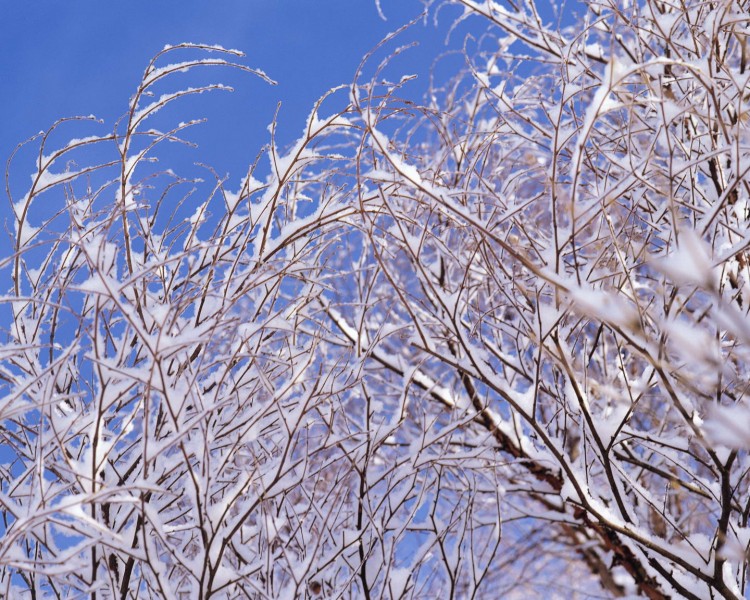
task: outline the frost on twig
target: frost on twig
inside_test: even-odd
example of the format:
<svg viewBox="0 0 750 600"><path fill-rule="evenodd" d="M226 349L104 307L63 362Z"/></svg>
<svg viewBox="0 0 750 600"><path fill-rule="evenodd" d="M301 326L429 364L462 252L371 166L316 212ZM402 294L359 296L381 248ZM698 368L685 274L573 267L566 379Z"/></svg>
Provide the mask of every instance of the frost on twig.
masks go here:
<svg viewBox="0 0 750 600"><path fill-rule="evenodd" d="M2 434L0 595L223 598L246 597L569 597L575 592L605 597L740 598L747 593L748 520L748 284L747 7L739 3L591 2L570 26L553 27L539 4L448 0L463 9L450 35L455 39L464 21L486 24L486 34L461 44L467 72L432 82L425 107L407 96L413 78L397 71L402 27L365 58L350 88L332 90L313 107L298 141L280 148L273 126L262 164L237 183L203 166L189 178L151 163L196 120L157 132L152 116L199 92L226 89L218 84L166 90L171 74L210 66L237 67L238 52L196 44L168 47L155 58L113 134L79 137L52 150L63 121L39 138L31 185L10 198L14 253L0 264L10 274L0 308L9 331L0 352ZM331 95L344 109L328 110Z"/></svg>

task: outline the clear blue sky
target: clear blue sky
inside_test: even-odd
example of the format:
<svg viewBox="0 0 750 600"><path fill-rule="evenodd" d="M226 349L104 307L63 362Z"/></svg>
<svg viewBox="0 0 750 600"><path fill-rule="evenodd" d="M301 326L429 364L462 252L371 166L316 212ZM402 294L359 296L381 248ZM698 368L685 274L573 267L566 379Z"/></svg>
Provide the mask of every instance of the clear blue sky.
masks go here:
<svg viewBox="0 0 750 600"><path fill-rule="evenodd" d="M245 51L247 64L263 70L280 83L273 88L250 76L214 71L209 78L233 85L237 92L188 100L184 108L172 109L180 119L208 116L210 122L187 136L202 145L195 158L239 178L268 138L266 128L273 116L278 101L282 102L279 137L280 145L289 144L301 130L313 102L331 86L350 82L361 57L388 33L423 11L420 0L382 0L381 6L388 20L384 22L378 15L374 0L100 0L0 0L0 148L3 164L16 144L65 116L93 114L106 121L98 133L110 131L115 119L122 115L150 57L163 46L186 41L217 44ZM438 31L431 25L418 25L403 41L420 38L421 46L400 59L404 72L428 72L432 58L441 52L450 15L446 14ZM18 163L16 173L23 172L19 181L26 185L24 164ZM0 223L9 215L0 209ZM417 93L425 79L413 86Z"/></svg>

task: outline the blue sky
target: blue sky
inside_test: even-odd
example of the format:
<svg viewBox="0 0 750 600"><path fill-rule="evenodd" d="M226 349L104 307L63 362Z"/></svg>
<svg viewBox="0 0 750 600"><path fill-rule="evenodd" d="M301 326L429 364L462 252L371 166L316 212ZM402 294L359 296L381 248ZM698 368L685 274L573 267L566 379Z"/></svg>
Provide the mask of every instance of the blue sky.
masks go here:
<svg viewBox="0 0 750 600"><path fill-rule="evenodd" d="M188 41L217 44L245 51L247 65L262 69L280 84L272 87L255 78L226 71L210 73L210 79L235 86L236 92L189 100L185 108L176 108L176 116L183 118L207 117L210 122L187 135L202 145L195 158L239 178L268 138L267 128L280 101L279 143L283 146L295 140L314 101L330 87L350 82L361 57L389 32L420 14L423 8L420 0L382 0L381 5L387 21L380 19L374 0L217 0L212 2L189 0L40 0L0 0L0 37L4 49L0 56L0 153L3 163L16 144L52 124L59 117L93 114L106 122L97 130L85 134L110 132L115 119L122 115L150 57L165 45ZM404 72L427 72L432 59L442 51L450 15L446 14L439 29L419 24L403 40L420 39L420 46L399 59ZM21 162L15 167L20 187L25 184L34 166ZM412 88L417 95L426 83L425 77ZM80 137L71 127L69 137ZM4 222L8 213L0 210Z"/></svg>

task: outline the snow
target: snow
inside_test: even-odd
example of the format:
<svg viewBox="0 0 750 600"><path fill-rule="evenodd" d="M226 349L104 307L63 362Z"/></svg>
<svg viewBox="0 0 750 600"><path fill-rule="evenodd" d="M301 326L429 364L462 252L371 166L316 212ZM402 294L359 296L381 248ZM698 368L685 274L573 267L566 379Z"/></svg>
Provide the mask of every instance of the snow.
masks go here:
<svg viewBox="0 0 750 600"><path fill-rule="evenodd" d="M80 291L97 295L107 296L112 293L112 289L117 289L118 285L116 281L106 277L99 273L93 275L85 281L75 287Z"/></svg>
<svg viewBox="0 0 750 600"><path fill-rule="evenodd" d="M94 135L81 138L72 138L61 148L49 154L42 155L40 161L40 170L44 169L45 170L49 169L56 159L74 148L101 141L107 140L110 138ZM92 115L87 118L95 120L102 123Z"/></svg>
<svg viewBox="0 0 750 600"><path fill-rule="evenodd" d="M232 64L223 59L212 58L208 59L192 60L169 64L161 67L151 69L143 80L142 85L145 88L151 85L156 81L169 74L180 72L186 72L192 68L198 66L226 66ZM214 47L218 50L220 48Z"/></svg>
<svg viewBox="0 0 750 600"><path fill-rule="evenodd" d="M612 406L608 407L608 409L602 416L595 419L596 430L605 446L608 446L616 436L617 432L624 423L632 407L627 401L621 401Z"/></svg>
<svg viewBox="0 0 750 600"><path fill-rule="evenodd" d="M40 228L31 226L27 220L23 220L20 225L20 232L19 229L19 222L17 221L15 222L19 245L21 247L26 246L37 234L40 230Z"/></svg>
<svg viewBox="0 0 750 600"><path fill-rule="evenodd" d="M678 246L668 257L656 263L655 266L668 276L675 285L695 285L709 289L713 288L716 282L717 275L713 269L710 247L691 229L687 229L680 232Z"/></svg>
<svg viewBox="0 0 750 600"><path fill-rule="evenodd" d="M663 330L668 333L672 342L672 347L681 358L687 362L694 364L698 368L705 368L715 372L721 366L721 357L715 336L704 329L689 321L671 320L663 322Z"/></svg>
<svg viewBox="0 0 750 600"><path fill-rule="evenodd" d="M714 405L710 408L707 421L702 425L707 435L716 447L721 447L739 450L750 450L750 430L747 425L750 421L750 406L744 401L733 405L723 406Z"/></svg>
<svg viewBox="0 0 750 600"><path fill-rule="evenodd" d="M198 227L204 223L207 217L206 210L208 202L205 202L198 205L195 210L192 216L188 220L192 227L194 228Z"/></svg>
<svg viewBox="0 0 750 600"><path fill-rule="evenodd" d="M376 143L380 151L385 155L396 170L411 183L418 187L422 187L423 183L422 179L416 167L408 164L396 154L390 151L389 146L390 140L383 134L373 127L369 131Z"/></svg>
<svg viewBox="0 0 750 600"><path fill-rule="evenodd" d="M188 87L176 92L163 94L156 100L142 108L135 111L131 120L131 127L136 128L147 118L159 111L172 101L183 96L190 94L200 94L209 91L217 90L228 91L233 91L232 87L221 84L213 84L209 86L197 87Z"/></svg>
<svg viewBox="0 0 750 600"><path fill-rule="evenodd" d="M638 314L633 305L620 294L604 290L580 287L571 284L569 292L574 310L580 314L588 316L604 322L627 328L633 328L638 326L639 320Z"/></svg>
<svg viewBox="0 0 750 600"><path fill-rule="evenodd" d="M46 169L31 176L37 194L60 183L74 179L83 173L83 170L77 171L67 171L59 173L53 173L47 169Z"/></svg>

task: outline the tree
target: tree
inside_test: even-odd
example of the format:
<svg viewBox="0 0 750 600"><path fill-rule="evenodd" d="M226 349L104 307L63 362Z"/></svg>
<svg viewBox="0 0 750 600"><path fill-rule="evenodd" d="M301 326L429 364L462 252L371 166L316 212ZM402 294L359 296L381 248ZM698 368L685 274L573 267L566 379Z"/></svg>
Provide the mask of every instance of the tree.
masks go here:
<svg viewBox="0 0 750 600"><path fill-rule="evenodd" d="M349 97L345 109L328 113L326 96L314 107L303 136L286 153L269 144L270 174L260 183L252 166L237 193L210 169L215 186L196 209L190 181L148 162L193 121L162 133L146 124L152 114L184 96L220 86L192 88L147 99L179 70L236 65L229 50L188 44L166 49L151 62L125 116L110 135L75 139L55 151L47 148L63 121L42 136L32 188L13 205L15 252L6 263L13 285L3 300L10 327L2 355L4 444L12 458L1 470L4 533L0 553L4 595L146 598L295 597L464 597L592 594L657 598L740 598L745 594L748 550L748 292L748 5L740 2L671 4L655 0L590 3L578 22L548 27L537 4L454 0L466 19L484 19L486 35L464 41L467 69L450 80L435 79L424 106L399 96L408 80L392 75L393 38L376 51L392 53L376 66L368 55L350 87L329 94ZM559 587L562 572L575 574L576 590ZM188 58L163 65L180 52Z"/></svg>

